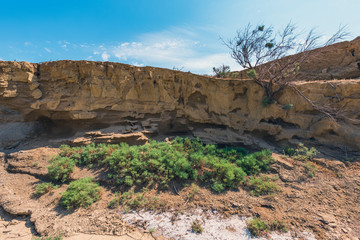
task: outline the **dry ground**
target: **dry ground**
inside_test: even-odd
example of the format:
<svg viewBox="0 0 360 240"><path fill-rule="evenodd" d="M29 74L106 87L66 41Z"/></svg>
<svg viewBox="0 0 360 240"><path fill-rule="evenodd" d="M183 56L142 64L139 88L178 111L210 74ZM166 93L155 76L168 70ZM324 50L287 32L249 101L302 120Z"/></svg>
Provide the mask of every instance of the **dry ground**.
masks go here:
<svg viewBox="0 0 360 240"><path fill-rule="evenodd" d="M208 189L200 187L196 192L192 186L180 187L174 184L173 191L149 191L145 196L155 196L167 203L157 211L172 213L175 221L180 214L199 209L215 211L226 217L237 215L241 217L249 217L256 216L269 222L275 220L284 221L293 239L302 239L301 232L306 231L312 232L317 239L360 239L360 162L355 162L347 164L333 159L317 158L311 162L316 168L315 177L309 177L308 170L304 167L304 163L278 154L272 154L275 159L270 176L275 178L280 190L276 195L254 197L241 188L237 191L230 191L220 194L214 194ZM28 146L28 150L19 151L3 157L0 166L0 239L31 239L37 236L55 235L61 233L74 239L116 239L144 239L161 239L162 232L151 233L141 222L130 224L124 219L124 208L109 209L108 204L114 196L114 192L107 184L101 171L77 168L71 178L76 179L91 175L100 182L102 187L102 195L101 200L92 205L89 209L81 209L74 211L65 210L59 203L61 193L66 190L67 184L39 198L33 196L34 187L39 183L47 180L46 169L49 159L59 151L57 148Z"/></svg>

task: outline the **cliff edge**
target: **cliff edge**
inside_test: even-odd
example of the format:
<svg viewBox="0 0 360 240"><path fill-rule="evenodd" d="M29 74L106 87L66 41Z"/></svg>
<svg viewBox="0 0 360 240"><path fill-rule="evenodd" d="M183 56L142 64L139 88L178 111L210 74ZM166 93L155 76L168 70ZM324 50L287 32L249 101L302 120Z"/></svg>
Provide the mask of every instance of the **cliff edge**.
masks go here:
<svg viewBox="0 0 360 240"><path fill-rule="evenodd" d="M263 89L251 80L223 80L172 70L149 67L137 67L118 63L82 61L57 61L37 64L25 62L0 62L0 148L7 149L15 147L24 139L44 131L57 136L72 136L82 129L91 130L116 128L117 132L125 133L142 131L153 136L166 135L191 134L209 142L229 144L242 144L263 147L308 141L325 146L356 152L360 151L360 80L343 80L298 82L297 86L306 96L318 105L330 105L346 114L348 119L333 121L314 109L306 100L295 93L293 89L285 89L280 95L277 103L264 107L262 103L264 95Z"/></svg>

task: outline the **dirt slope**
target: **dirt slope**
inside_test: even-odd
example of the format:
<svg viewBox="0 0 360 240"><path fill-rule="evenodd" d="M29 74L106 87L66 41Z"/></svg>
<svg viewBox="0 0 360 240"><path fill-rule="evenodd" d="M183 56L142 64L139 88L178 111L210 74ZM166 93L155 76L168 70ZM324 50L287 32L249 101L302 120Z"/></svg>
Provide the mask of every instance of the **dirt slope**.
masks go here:
<svg viewBox="0 0 360 240"><path fill-rule="evenodd" d="M272 166L272 173L268 176L277 178L276 183L280 189L277 195L264 196L256 197L241 189L237 191L229 191L223 194L214 194L202 187L195 194L189 185L178 192L150 192L148 197L155 196L165 201L166 205L159 211L171 212L175 216L180 213L200 209L216 211L225 216L237 215L243 217L257 216L270 222L276 220L284 221L291 234L291 239L298 239L304 231L310 232L315 235L317 239L358 239L360 235L359 223L360 219L360 163L352 163L347 165L334 159L317 158L312 162L316 169L315 176L311 178L303 162L293 160L282 155L274 154L275 162ZM61 232L68 236L73 236L77 234L102 234L121 236L127 235L136 238L144 234L141 230L130 224L123 220L125 216L122 209L107 209L108 202L115 196L102 179L101 174L95 170L77 169L71 177L75 179L88 176L92 176L102 183L102 199L89 209L81 209L74 212L63 209L59 204L60 194L66 189L66 184L58 189L39 198L32 196L34 186L46 179L46 167L50 158L59 151L55 148L41 147L30 150L15 152L6 156L6 161L2 161L0 168L1 183L0 200L0 205L6 212L17 215L28 216L27 221L28 226L32 225L29 220L33 223L32 231L44 235L53 235ZM9 238L15 234L26 234L14 227L2 227L2 233ZM6 221L6 225L11 225L17 226L18 220ZM152 239L151 233L145 233L145 239ZM138 227L143 227L144 222L138 221Z"/></svg>

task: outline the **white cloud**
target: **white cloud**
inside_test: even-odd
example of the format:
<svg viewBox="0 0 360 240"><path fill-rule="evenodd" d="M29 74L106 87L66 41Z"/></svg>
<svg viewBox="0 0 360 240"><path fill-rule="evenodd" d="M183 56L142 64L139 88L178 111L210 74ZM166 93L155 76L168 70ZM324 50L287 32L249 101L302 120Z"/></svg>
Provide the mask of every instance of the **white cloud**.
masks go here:
<svg viewBox="0 0 360 240"><path fill-rule="evenodd" d="M51 50L50 49L45 47L44 49L49 53L51 53Z"/></svg>
<svg viewBox="0 0 360 240"><path fill-rule="evenodd" d="M212 68L224 64L230 66L232 70L236 70L240 68L230 56L227 50L216 37L214 38L212 32L209 36L209 29L173 28L165 31L152 33L143 34L139 36L134 40L113 44L103 43L99 44L87 43L78 44L86 54L87 59L107 61L116 59L119 61L137 66L150 66L167 68L172 69L174 68L201 74L212 74ZM70 48L74 49L75 44L64 41L58 41L58 46L67 52Z"/></svg>
<svg viewBox="0 0 360 240"><path fill-rule="evenodd" d="M27 46L31 46L32 44L32 43L27 41L23 43L25 44L23 45Z"/></svg>
<svg viewBox="0 0 360 240"><path fill-rule="evenodd" d="M164 40L157 42L140 42L124 43L112 49L112 52L119 60L136 59L137 61L146 62L162 63L178 61L178 57L185 57L188 50L186 50L184 45L179 41L175 39L170 39L168 40Z"/></svg>
<svg viewBox="0 0 360 240"><path fill-rule="evenodd" d="M107 60L111 57L107 52L103 52L101 56L104 62L105 61L109 61Z"/></svg>
<svg viewBox="0 0 360 240"><path fill-rule="evenodd" d="M186 69L190 69L192 71L196 72L200 72L208 74L212 73L212 68L221 66L222 64L227 65L233 70L240 70L239 66L234 60L230 58L229 54L225 53L219 53L215 54L210 54L197 57L195 57L185 60L182 66Z"/></svg>
<svg viewBox="0 0 360 240"><path fill-rule="evenodd" d="M68 46L68 45L72 44L70 42L66 41L57 41L57 42L62 48L66 49Z"/></svg>
<svg viewBox="0 0 360 240"><path fill-rule="evenodd" d="M132 62L131 65L135 66L140 67L144 66L144 64L141 64L137 62Z"/></svg>
<svg viewBox="0 0 360 240"><path fill-rule="evenodd" d="M157 67L175 68L202 74L208 74L212 73L212 68L224 64L230 66L232 70L236 70L240 68L230 56L225 49L217 48L213 49L198 39L196 39L196 34L189 31L181 30L181 36L179 36L170 31L166 31L158 33L146 34L140 37L140 41L134 42L126 42L120 43L116 46L101 46L121 61L127 62L131 64L140 66L145 65L149 65Z"/></svg>

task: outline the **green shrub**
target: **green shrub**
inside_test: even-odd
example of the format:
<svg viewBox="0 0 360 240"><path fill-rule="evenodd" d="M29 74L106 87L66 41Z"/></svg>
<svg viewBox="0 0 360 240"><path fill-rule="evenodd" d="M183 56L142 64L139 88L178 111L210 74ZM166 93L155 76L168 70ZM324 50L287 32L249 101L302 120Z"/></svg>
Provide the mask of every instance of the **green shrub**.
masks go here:
<svg viewBox="0 0 360 240"><path fill-rule="evenodd" d="M224 189L224 187L222 183L216 182L214 184L213 182L212 188L214 191L219 193L223 191Z"/></svg>
<svg viewBox="0 0 360 240"><path fill-rule="evenodd" d="M289 155L287 156L293 157L293 159L301 161L308 161L313 160L313 159L319 152L313 147L310 148L310 149L303 144L301 143L299 143L296 148L292 148L288 146L285 146L282 151L284 155Z"/></svg>
<svg viewBox="0 0 360 240"><path fill-rule="evenodd" d="M309 177L312 178L314 177L317 171L316 165L313 163L308 161L308 162L305 163L304 166Z"/></svg>
<svg viewBox="0 0 360 240"><path fill-rule="evenodd" d="M272 181L274 180L266 176L262 176L259 178L250 177L250 181L247 184L248 189L249 187L250 193L250 194L254 196L258 196L272 194L277 193L275 192L279 191L278 186Z"/></svg>
<svg viewBox="0 0 360 240"><path fill-rule="evenodd" d="M282 154L292 157L293 156L296 154L296 150L293 148L287 145L286 146L282 148Z"/></svg>
<svg viewBox="0 0 360 240"><path fill-rule="evenodd" d="M259 237L264 235L269 229L269 228L265 222L258 218L254 217L253 219L249 220L246 222L248 230L249 230L252 237Z"/></svg>
<svg viewBox="0 0 360 240"><path fill-rule="evenodd" d="M247 76L251 79L253 79L257 77L257 74L255 69L251 69L246 72Z"/></svg>
<svg viewBox="0 0 360 240"><path fill-rule="evenodd" d="M60 234L54 237L49 237L51 236L48 237L43 237L34 239L37 240L62 240L63 239L62 234Z"/></svg>
<svg viewBox="0 0 360 240"><path fill-rule="evenodd" d="M115 150L120 148L120 145L100 144L97 146L93 143L90 144L85 146L82 150L81 156L80 163L87 166L100 163L108 156L112 154Z"/></svg>
<svg viewBox="0 0 360 240"><path fill-rule="evenodd" d="M71 182L67 189L66 190L62 195L61 199L63 206L67 208L68 209L72 208L87 207L89 206L100 199L100 194L101 190L98 184L93 182L93 179L89 177L90 178L85 178L81 179Z"/></svg>
<svg viewBox="0 0 360 240"><path fill-rule="evenodd" d="M283 109L286 110L290 110L293 106L293 104L287 104L283 106Z"/></svg>
<svg viewBox="0 0 360 240"><path fill-rule="evenodd" d="M49 176L52 180L57 181L65 182L69 179L70 175L74 170L75 165L75 161L72 159L68 157L62 157L58 155L50 161L50 165L47 167Z"/></svg>
<svg viewBox="0 0 360 240"><path fill-rule="evenodd" d="M283 153L294 158L295 160L306 161L313 160L313 159L319 152L313 147L310 148L310 149L303 144L301 143L299 143L297 147L295 149L287 146L284 148Z"/></svg>
<svg viewBox="0 0 360 240"><path fill-rule="evenodd" d="M60 148L61 152L58 154L62 157L67 157L73 159L77 164L81 158L81 154L83 150L81 147L71 147L67 145L61 145Z"/></svg>
<svg viewBox="0 0 360 240"><path fill-rule="evenodd" d="M305 144L299 143L296 149L296 153L294 157L295 160L305 161L309 160L313 160L313 159L319 152L313 147L310 148L310 149L304 145Z"/></svg>
<svg viewBox="0 0 360 240"><path fill-rule="evenodd" d="M238 78L240 74L239 72L232 72L231 77L232 78Z"/></svg>
<svg viewBox="0 0 360 240"><path fill-rule="evenodd" d="M40 184L39 184L35 187L34 196L39 197L53 190L54 189L56 189L60 186L56 185L56 186L52 183L45 182Z"/></svg>
<svg viewBox="0 0 360 240"><path fill-rule="evenodd" d="M215 75L215 77L222 78L229 77L231 73L230 66L224 65L221 66L217 68L215 67L213 67L213 71Z"/></svg>
<svg viewBox="0 0 360 240"><path fill-rule="evenodd" d="M62 146L60 156L68 159L69 158L75 162L89 167L96 165L104 168L107 172L107 176L116 184L129 187L136 186L144 186L156 188L168 188L171 181L177 181L183 183L188 183L195 181L211 186L214 191L220 192L226 189L232 188L237 189L246 176L268 171L273 161L270 150L265 150L257 153L249 154L245 149L232 147L219 148L215 145L209 144L204 144L198 139L192 140L188 138L183 138L177 137L169 143L152 141L145 145L139 146L130 146L124 142L119 145L111 145L101 144L97 145L91 144L83 147L71 148L68 146Z"/></svg>
<svg viewBox="0 0 360 240"><path fill-rule="evenodd" d="M199 234L203 232L203 228L201 222L198 220L196 220L192 222L191 226L191 230L195 233Z"/></svg>
<svg viewBox="0 0 360 240"><path fill-rule="evenodd" d="M275 103L277 102L273 99L271 99L267 97L265 97L262 102L263 107L267 107L267 106Z"/></svg>
<svg viewBox="0 0 360 240"><path fill-rule="evenodd" d="M275 220L273 221L269 224L262 220L258 218L254 217L253 219L246 221L246 223L252 237L260 237L266 235L266 234L268 231L272 231L287 232L288 231L286 227L284 222L282 221Z"/></svg>
<svg viewBox="0 0 360 240"><path fill-rule="evenodd" d="M260 152L256 152L252 154L246 156L236 161L236 164L243 169L244 169L245 173L249 175L255 175L261 172L265 172L269 170L271 165L274 161L273 157L272 159L272 154L270 150L263 150Z"/></svg>
<svg viewBox="0 0 360 240"><path fill-rule="evenodd" d="M235 165L225 159L220 159L215 156L206 156L204 159L206 164L206 168L209 169L204 172L205 179L209 179L213 184L212 188L219 193L221 186L225 186L231 188L237 188L239 184L243 180L246 175L242 168Z"/></svg>
<svg viewBox="0 0 360 240"><path fill-rule="evenodd" d="M187 157L186 153L178 151L169 144L164 142L155 142L151 141L150 144L139 146L129 146L125 143L121 144L121 148L117 149L102 162L108 167L111 172L111 177L119 184L125 184L129 186L135 185L147 184L150 186L160 185L164 187L167 187L170 181L176 178L182 180L194 180L196 177L196 171Z"/></svg>

